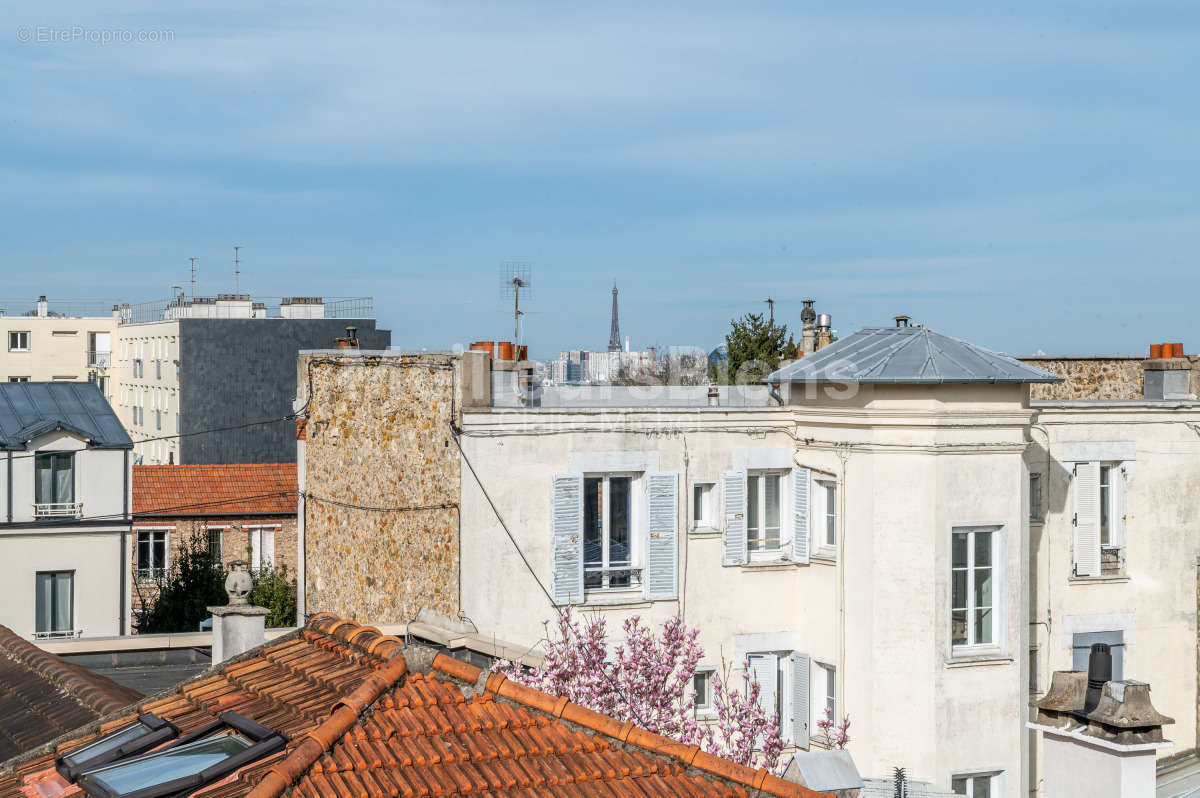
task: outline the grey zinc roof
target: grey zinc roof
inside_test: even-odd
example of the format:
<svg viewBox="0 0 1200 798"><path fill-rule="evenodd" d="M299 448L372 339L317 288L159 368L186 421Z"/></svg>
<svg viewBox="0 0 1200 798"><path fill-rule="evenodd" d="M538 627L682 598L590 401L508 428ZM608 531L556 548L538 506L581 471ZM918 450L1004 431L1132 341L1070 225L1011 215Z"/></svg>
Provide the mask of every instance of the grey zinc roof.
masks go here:
<svg viewBox="0 0 1200 798"><path fill-rule="evenodd" d="M923 327L893 327L889 328L865 328L769 375L766 380L773 383L788 382L830 381L865 383L924 384L978 382L993 383L1044 383L1061 381L1057 376L1009 357Z"/></svg>
<svg viewBox="0 0 1200 798"><path fill-rule="evenodd" d="M132 448L132 441L98 387L90 383L72 382L28 382L24 383L0 383L0 449L21 450L31 438L58 429L62 429L77 435L97 448Z"/></svg>

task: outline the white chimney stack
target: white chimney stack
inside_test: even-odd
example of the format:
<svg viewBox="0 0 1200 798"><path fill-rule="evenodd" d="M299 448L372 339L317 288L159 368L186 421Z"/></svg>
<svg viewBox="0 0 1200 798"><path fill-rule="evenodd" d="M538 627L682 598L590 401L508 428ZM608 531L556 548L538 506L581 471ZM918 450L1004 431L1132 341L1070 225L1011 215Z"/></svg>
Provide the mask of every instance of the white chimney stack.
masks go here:
<svg viewBox="0 0 1200 798"><path fill-rule="evenodd" d="M250 574L243 567L247 564L237 560L231 564L231 570L225 581L225 589L229 597L229 605L207 608L213 617L213 631L211 661L214 665L237 656L265 643L265 617L270 610L249 604L248 597L253 585Z"/></svg>
<svg viewBox="0 0 1200 798"><path fill-rule="evenodd" d="M46 295L43 295L39 297L37 304L37 317L44 318L48 316L48 304Z"/></svg>
<svg viewBox="0 0 1200 798"><path fill-rule="evenodd" d="M1150 702L1150 685L1133 680L1111 681L1111 654L1106 644L1095 644L1092 648L1088 671L1058 671L1053 674L1050 690L1036 705L1036 717L1027 727L1041 732L1043 740L1043 794L1050 796L1086 795L1095 798L1136 798L1155 795L1156 790L1156 755L1159 750L1171 747L1172 743L1163 739L1162 726L1175 721L1157 712Z"/></svg>
<svg viewBox="0 0 1200 798"><path fill-rule="evenodd" d="M630 352L630 341L629 336L626 336L625 341L625 352L628 353Z"/></svg>

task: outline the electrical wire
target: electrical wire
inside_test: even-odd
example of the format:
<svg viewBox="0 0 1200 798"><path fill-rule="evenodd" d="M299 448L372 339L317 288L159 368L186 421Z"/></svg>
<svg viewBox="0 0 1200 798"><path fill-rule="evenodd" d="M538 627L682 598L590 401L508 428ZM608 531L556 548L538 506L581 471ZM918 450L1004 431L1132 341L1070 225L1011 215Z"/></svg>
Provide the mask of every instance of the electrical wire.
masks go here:
<svg viewBox="0 0 1200 798"><path fill-rule="evenodd" d="M398 506L389 507L385 506L362 505L319 496L302 490L299 495L318 503L328 504L340 507L375 512L412 512L442 509L458 509L460 505L456 502L448 502L424 505Z"/></svg>

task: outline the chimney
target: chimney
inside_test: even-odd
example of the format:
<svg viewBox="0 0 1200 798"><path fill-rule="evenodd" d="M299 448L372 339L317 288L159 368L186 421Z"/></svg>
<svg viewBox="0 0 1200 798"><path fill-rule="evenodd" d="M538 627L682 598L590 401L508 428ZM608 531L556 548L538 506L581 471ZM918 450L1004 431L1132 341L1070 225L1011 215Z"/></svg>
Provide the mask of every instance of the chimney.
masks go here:
<svg viewBox="0 0 1200 798"><path fill-rule="evenodd" d="M1150 345L1149 358L1143 361L1144 389L1144 398L1148 400L1163 400L1196 399L1191 389L1191 359L1185 355L1183 343L1164 343Z"/></svg>
<svg viewBox="0 0 1200 798"><path fill-rule="evenodd" d="M112 308L112 316L115 321L120 322L121 316L120 308L118 305L114 304Z"/></svg>
<svg viewBox="0 0 1200 798"><path fill-rule="evenodd" d="M337 348L341 349L348 348L359 348L359 342L357 336L357 327L348 325L345 329L347 334L345 338L337 338Z"/></svg>
<svg viewBox="0 0 1200 798"><path fill-rule="evenodd" d="M894 317L895 326L898 328L910 327L911 318L905 315L898 315Z"/></svg>
<svg viewBox="0 0 1200 798"><path fill-rule="evenodd" d="M211 660L214 665L228 660L265 643L265 616L270 612L267 608L250 605L247 598L253 587L251 576L245 569L247 563L235 560L230 566L230 571L225 581L225 589L229 597L228 605L207 608L213 617L213 631Z"/></svg>
<svg viewBox="0 0 1200 798"><path fill-rule="evenodd" d="M48 304L46 295L40 295L37 304L37 318L46 318L48 315Z"/></svg>
<svg viewBox="0 0 1200 798"><path fill-rule="evenodd" d="M828 314L819 314L817 318L816 331L817 338L816 343L816 349L820 349L826 346L832 342L831 316Z"/></svg>
<svg viewBox="0 0 1200 798"><path fill-rule="evenodd" d="M719 406L720 400L720 393L718 387L715 385L710 385L707 394L708 406L712 407Z"/></svg>
<svg viewBox="0 0 1200 798"><path fill-rule="evenodd" d="M1163 739L1162 727L1175 721L1157 712L1150 701L1150 685L1134 680L1111 681L1112 662L1110 648L1104 644L1093 644L1087 671L1058 671L1053 674L1050 690L1034 705L1036 716L1026 726L1043 734L1043 782L1045 795L1086 795L1098 798L1131 798L1154 795L1156 786L1156 753L1173 745Z"/></svg>
<svg viewBox="0 0 1200 798"><path fill-rule="evenodd" d="M801 312L802 330L801 342L798 348L798 357L814 352L817 348L816 341L817 341L815 324L817 317L813 305L816 300L808 299L803 301L804 306Z"/></svg>

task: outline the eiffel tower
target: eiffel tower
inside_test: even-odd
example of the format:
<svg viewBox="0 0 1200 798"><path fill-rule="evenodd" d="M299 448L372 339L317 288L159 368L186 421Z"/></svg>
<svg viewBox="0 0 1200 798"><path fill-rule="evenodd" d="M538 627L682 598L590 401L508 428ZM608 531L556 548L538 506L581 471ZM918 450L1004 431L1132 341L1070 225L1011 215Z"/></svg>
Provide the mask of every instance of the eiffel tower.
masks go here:
<svg viewBox="0 0 1200 798"><path fill-rule="evenodd" d="M614 284L612 290L612 309L610 338L608 348L608 352L620 352L622 348L619 330L618 315L618 290L614 279Z"/></svg>

